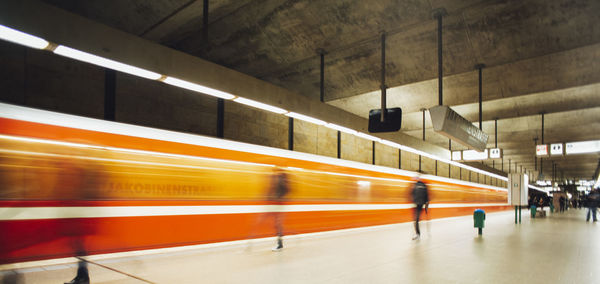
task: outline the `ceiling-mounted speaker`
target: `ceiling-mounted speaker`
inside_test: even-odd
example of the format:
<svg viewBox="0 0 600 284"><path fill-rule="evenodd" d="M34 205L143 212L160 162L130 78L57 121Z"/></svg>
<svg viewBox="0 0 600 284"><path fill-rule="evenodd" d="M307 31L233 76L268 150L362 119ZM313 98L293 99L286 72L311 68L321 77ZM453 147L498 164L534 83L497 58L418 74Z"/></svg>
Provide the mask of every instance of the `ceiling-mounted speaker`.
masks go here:
<svg viewBox="0 0 600 284"><path fill-rule="evenodd" d="M387 132L393 132L398 131L401 127L402 116L402 112L401 108L386 108L386 114L385 121L382 121L381 113L381 109L374 109L370 110L369 115L369 125L368 129L370 133Z"/></svg>

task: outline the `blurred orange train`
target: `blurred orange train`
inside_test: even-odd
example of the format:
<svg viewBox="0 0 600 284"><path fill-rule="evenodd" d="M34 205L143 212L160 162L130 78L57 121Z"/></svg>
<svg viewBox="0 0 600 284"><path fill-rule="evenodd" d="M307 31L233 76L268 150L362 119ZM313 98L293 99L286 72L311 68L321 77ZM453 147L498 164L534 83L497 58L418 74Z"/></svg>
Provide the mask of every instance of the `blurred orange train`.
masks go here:
<svg viewBox="0 0 600 284"><path fill-rule="evenodd" d="M409 194L413 172L213 138L99 120L4 104L0 104L0 252L0 264L70 256L80 253L94 254L197 244L273 236L275 232L272 218L260 218L261 214L283 211L285 235L404 222L412 220L412 209ZM484 208L487 212L508 209L506 189L431 176L423 176L430 187L431 204L429 219L470 214L474 208ZM271 205L267 200L272 175L275 169L283 169L288 176L289 190L284 206Z"/></svg>

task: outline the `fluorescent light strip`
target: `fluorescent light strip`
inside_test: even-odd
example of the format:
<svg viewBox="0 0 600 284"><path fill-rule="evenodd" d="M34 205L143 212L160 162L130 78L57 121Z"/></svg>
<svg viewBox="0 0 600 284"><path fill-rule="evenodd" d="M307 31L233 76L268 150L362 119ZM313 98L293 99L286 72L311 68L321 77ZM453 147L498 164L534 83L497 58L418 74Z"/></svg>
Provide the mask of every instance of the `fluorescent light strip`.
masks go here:
<svg viewBox="0 0 600 284"><path fill-rule="evenodd" d="M352 129L341 126L335 124L329 123L328 122L325 126L332 129L349 134L356 135L357 133L358 132Z"/></svg>
<svg viewBox="0 0 600 284"><path fill-rule="evenodd" d="M49 46L49 42L41 38L25 33L21 32L5 26L0 25L0 38L4 40L8 41L22 45L32 48L39 49L44 49Z"/></svg>
<svg viewBox="0 0 600 284"><path fill-rule="evenodd" d="M111 69L152 80L156 80L160 79L163 75L157 73L133 66L85 52L61 45L57 46L53 52L56 54L77 60L100 66Z"/></svg>
<svg viewBox="0 0 600 284"><path fill-rule="evenodd" d="M279 114L284 114L288 112L288 111L278 107L276 107L266 104L252 100L240 97L234 99L235 102L243 104L257 108Z"/></svg>
<svg viewBox="0 0 600 284"><path fill-rule="evenodd" d="M373 141L377 142L381 142L383 140L377 137L360 132L357 132L355 135L362 138Z"/></svg>
<svg viewBox="0 0 600 284"><path fill-rule="evenodd" d="M284 115L311 123L319 125L323 125L327 124L327 123L321 120L313 118L308 116L293 112L290 112Z"/></svg>
<svg viewBox="0 0 600 284"><path fill-rule="evenodd" d="M499 179L504 181L508 181L508 178L492 173L482 170L454 161L443 158L421 151L415 149L410 147L386 140L381 139L380 143L393 147L397 148L401 150L423 156L446 163L453 165L482 174Z"/></svg>
<svg viewBox="0 0 600 284"><path fill-rule="evenodd" d="M432 155L409 147L403 146L403 150L410 152L430 158L442 162L454 165L468 170L486 175L492 177L505 181L508 181L508 178L492 173L479 169L460 163L443 158Z"/></svg>
<svg viewBox="0 0 600 284"><path fill-rule="evenodd" d="M440 161L448 163L465 169L475 172L483 174L508 182L508 178L492 173L479 169L463 164L453 161L441 160Z"/></svg>
<svg viewBox="0 0 600 284"><path fill-rule="evenodd" d="M220 98L228 100L235 98L235 96L231 94L214 89L193 83L176 78L172 77L166 77L162 82L178 87L201 93L206 94Z"/></svg>
<svg viewBox="0 0 600 284"><path fill-rule="evenodd" d="M379 141L381 143L388 146L400 149L401 147L401 145L397 143L386 140L381 139L383 140Z"/></svg>

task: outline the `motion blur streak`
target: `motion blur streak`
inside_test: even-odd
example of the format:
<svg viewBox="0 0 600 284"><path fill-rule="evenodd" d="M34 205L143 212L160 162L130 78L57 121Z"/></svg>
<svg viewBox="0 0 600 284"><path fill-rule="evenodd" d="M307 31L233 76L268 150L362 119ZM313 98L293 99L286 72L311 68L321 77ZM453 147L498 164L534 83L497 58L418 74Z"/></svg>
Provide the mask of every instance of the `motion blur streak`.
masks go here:
<svg viewBox="0 0 600 284"><path fill-rule="evenodd" d="M282 212L285 235L410 221L412 217L409 190L414 173L300 153L229 141L220 143L238 146L241 150L214 146L217 139L187 134L168 133L169 139L161 139L166 131L0 104L0 243L0 263L4 263L72 256L78 253L94 254L207 243L271 236L275 233L272 219L257 223L262 213ZM425 180L430 185L432 202L428 219L470 214L476 207L485 207L488 212L507 209L505 189L443 178L426 176ZM289 191L282 206L268 203L268 192L274 167L284 170L288 178ZM110 131L127 128L132 133L144 133L145 137ZM85 129L86 124L103 130ZM73 121L81 121L77 128L72 126Z"/></svg>

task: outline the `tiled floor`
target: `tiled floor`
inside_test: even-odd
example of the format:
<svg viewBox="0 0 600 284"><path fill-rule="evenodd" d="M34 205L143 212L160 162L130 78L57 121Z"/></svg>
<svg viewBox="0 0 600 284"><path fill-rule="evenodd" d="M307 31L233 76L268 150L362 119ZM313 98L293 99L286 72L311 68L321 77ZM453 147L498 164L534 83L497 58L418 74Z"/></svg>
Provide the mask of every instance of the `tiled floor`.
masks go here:
<svg viewBox="0 0 600 284"><path fill-rule="evenodd" d="M488 214L483 236L479 238L470 216L432 221L422 224L423 235L420 241L412 241L413 224L401 224L371 228L364 230L333 232L322 235L298 236L285 240L286 248L279 252L272 252L273 240L261 240L208 248L198 248L174 252L104 259L92 258L95 264L89 264L92 283L352 283L600 283L600 223L585 223L585 210L581 209L531 220L524 209L522 225L514 225L514 212L507 212ZM76 265L74 263L0 271L5 283L61 283L72 278L76 270Z"/></svg>

